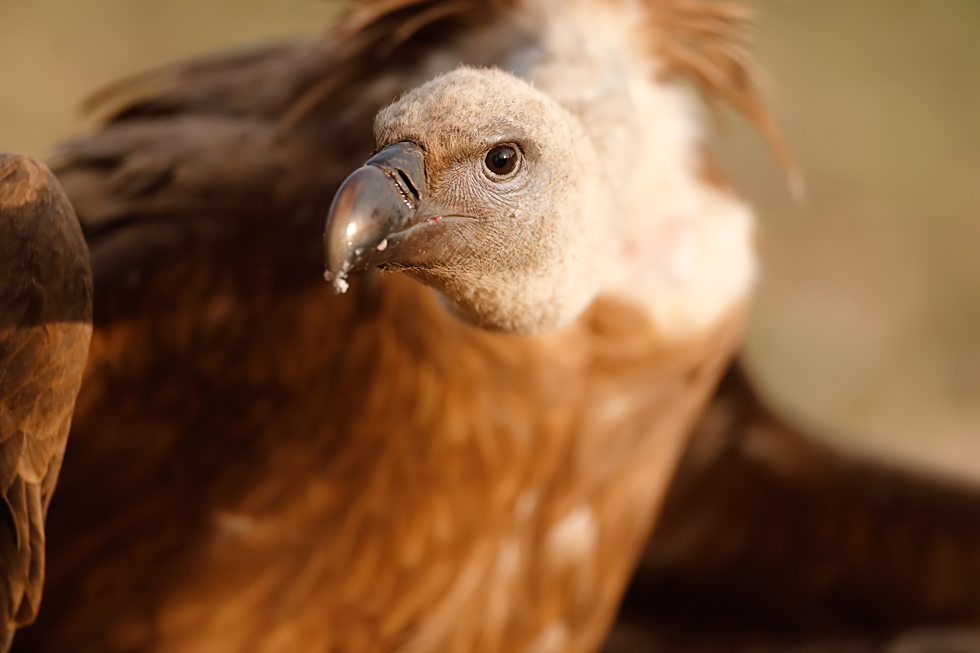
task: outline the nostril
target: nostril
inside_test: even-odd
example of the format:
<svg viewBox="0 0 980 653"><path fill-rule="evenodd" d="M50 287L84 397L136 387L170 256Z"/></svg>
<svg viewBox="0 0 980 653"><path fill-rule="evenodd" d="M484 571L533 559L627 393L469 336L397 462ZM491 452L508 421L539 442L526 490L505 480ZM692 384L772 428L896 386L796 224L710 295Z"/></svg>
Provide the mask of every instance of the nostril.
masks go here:
<svg viewBox="0 0 980 653"><path fill-rule="evenodd" d="M421 199L420 194L417 188L413 184L407 173L399 169L397 171L398 176L402 182L407 188L408 191L418 203Z"/></svg>

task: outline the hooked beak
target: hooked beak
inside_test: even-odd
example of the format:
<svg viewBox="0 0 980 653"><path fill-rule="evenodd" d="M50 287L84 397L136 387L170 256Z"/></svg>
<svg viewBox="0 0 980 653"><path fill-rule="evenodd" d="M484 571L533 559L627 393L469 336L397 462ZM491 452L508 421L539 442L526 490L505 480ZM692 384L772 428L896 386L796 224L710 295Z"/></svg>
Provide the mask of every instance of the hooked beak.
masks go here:
<svg viewBox="0 0 980 653"><path fill-rule="evenodd" d="M365 269L392 261L398 256L405 244L407 230L427 219L417 211L426 193L424 152L417 144L409 142L398 142L384 148L348 177L343 183L334 198L330 208L324 234L325 263L326 267L325 277L340 294L348 288L346 277L351 271Z"/></svg>

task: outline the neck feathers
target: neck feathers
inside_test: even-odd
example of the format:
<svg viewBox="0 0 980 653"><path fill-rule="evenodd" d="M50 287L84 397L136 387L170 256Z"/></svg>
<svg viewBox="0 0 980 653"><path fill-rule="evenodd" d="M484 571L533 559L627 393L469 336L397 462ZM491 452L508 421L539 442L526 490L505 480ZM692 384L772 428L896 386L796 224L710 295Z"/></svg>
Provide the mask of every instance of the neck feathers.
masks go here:
<svg viewBox="0 0 980 653"><path fill-rule="evenodd" d="M678 62L707 76L707 61L722 66L714 39L699 48L693 43L682 57L679 45L664 40L670 24L660 25L657 20L680 21L705 3L580 1L568 4L565 11L557 11L552 0L537 0L527 3L539 26L540 39L535 45L534 63L519 72L579 118L599 153L593 173L607 177L612 199L603 207L609 231L616 233L616 244L603 271L603 292L639 306L651 317L658 330L669 338L688 339L710 330L735 307L745 302L754 282L753 214L740 200L705 173L703 107L696 94L674 75L684 71ZM529 54L518 52L515 56L527 62ZM726 84L727 92L736 93L735 87ZM718 29L711 38L723 39ZM741 98L749 106L749 95Z"/></svg>

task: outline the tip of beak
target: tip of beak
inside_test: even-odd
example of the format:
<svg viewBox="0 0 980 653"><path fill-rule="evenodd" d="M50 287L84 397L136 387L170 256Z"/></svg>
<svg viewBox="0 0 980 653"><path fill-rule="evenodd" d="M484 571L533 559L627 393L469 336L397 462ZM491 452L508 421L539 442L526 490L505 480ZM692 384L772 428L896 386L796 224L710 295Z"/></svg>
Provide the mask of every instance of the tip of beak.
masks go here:
<svg viewBox="0 0 980 653"><path fill-rule="evenodd" d="M346 275L343 273L339 273L335 276L331 271L327 270L323 275L326 282L330 283L336 294L344 294L349 288L349 283L345 280Z"/></svg>
<svg viewBox="0 0 980 653"><path fill-rule="evenodd" d="M324 235L326 278L337 292L344 292L348 287L345 280L350 272L367 268L379 263L388 255L390 235L409 221L413 212L388 174L378 167L367 164L351 174L338 191L331 206Z"/></svg>
<svg viewBox="0 0 980 653"><path fill-rule="evenodd" d="M347 276L352 272L384 264L397 258L402 243L399 236L416 221L418 203L425 190L424 154L418 145L410 142L399 142L388 146L375 155L364 165L351 173L338 190L330 207L324 232L325 278L338 294L348 290Z"/></svg>

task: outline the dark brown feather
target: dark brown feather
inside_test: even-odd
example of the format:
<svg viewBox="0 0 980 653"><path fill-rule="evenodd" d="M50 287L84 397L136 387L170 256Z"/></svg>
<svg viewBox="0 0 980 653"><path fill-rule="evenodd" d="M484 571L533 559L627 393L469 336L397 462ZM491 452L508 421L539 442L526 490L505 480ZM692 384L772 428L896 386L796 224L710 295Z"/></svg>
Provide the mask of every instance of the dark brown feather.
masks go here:
<svg viewBox="0 0 980 653"><path fill-rule="evenodd" d="M43 165L18 155L0 153L0 497L0 644L0 650L7 651L16 628L33 622L39 608L45 572L45 516L58 477L91 334L92 285L87 249L72 208L52 173Z"/></svg>
<svg viewBox="0 0 980 653"><path fill-rule="evenodd" d="M692 438L623 609L619 626L608 651L797 651L799 642L808 642L807 651L973 651L980 634L980 488L907 470L834 448L780 417L758 396L745 372L737 365L730 369ZM973 625L973 633L929 630L948 624ZM914 636L902 634L915 628L924 631Z"/></svg>

